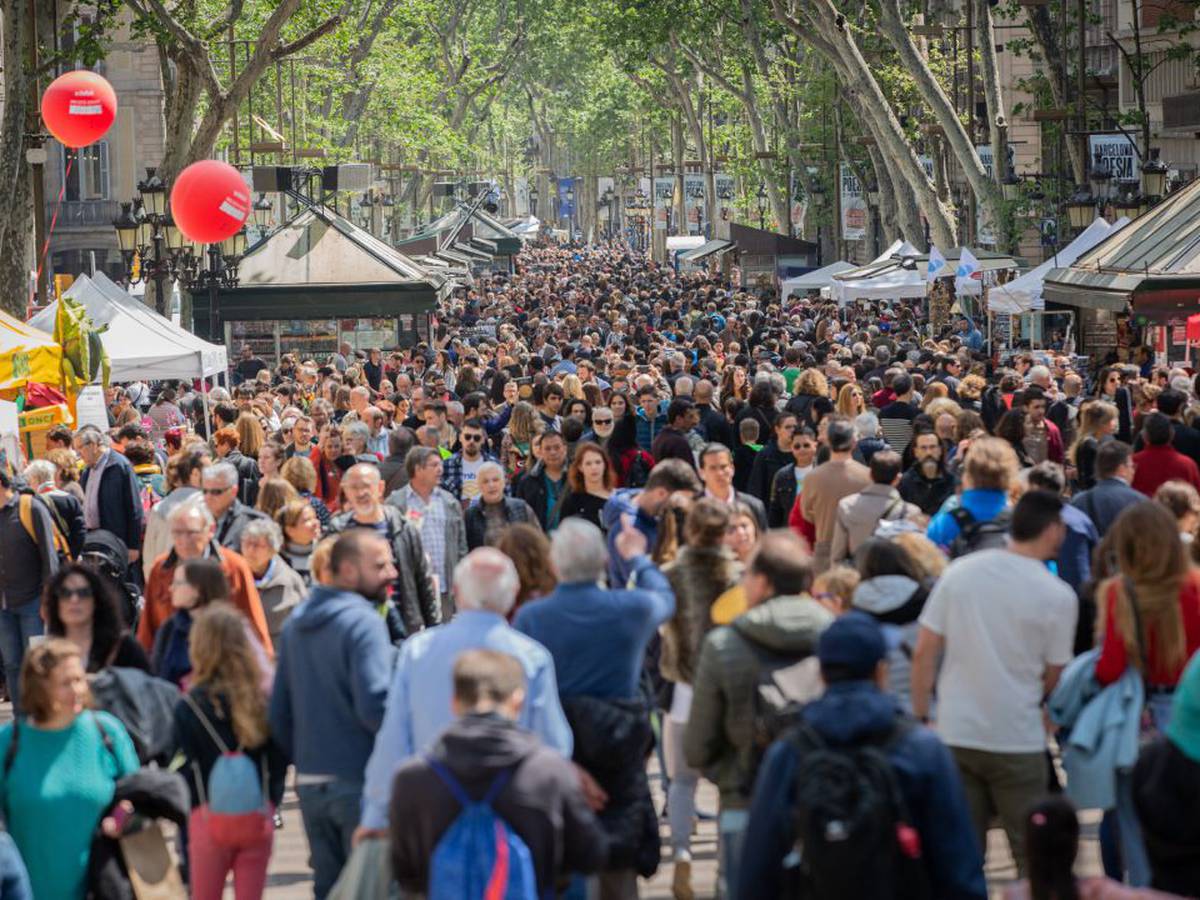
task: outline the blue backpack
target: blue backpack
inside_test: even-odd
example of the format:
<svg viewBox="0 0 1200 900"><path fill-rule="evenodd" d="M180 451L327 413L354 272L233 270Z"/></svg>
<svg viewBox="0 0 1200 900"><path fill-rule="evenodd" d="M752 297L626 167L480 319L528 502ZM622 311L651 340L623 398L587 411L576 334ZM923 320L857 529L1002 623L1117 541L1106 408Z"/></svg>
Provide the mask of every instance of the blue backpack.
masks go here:
<svg viewBox="0 0 1200 900"><path fill-rule="evenodd" d="M537 887L529 846L495 813L492 805L511 779L512 769L498 775L480 801L473 801L444 766L427 757L426 761L461 806L460 813L438 842L433 853L429 873L428 900L538 900Z"/></svg>
<svg viewBox="0 0 1200 900"><path fill-rule="evenodd" d="M261 773L241 747L231 750L190 695L186 692L183 697L216 745L221 754L210 771L206 786L197 766L196 777L201 803L197 813L206 820L211 838L216 845L224 848L241 849L255 846L269 839L274 831L273 812L266 795L267 777L265 759Z"/></svg>

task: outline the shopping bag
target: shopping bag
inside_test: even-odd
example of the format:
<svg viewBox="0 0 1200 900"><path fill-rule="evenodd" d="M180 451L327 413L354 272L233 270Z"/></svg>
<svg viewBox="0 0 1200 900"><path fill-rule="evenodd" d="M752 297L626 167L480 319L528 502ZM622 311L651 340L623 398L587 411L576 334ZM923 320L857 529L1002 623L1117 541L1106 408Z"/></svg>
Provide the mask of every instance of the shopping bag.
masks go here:
<svg viewBox="0 0 1200 900"><path fill-rule="evenodd" d="M139 900L186 900L187 892L160 825L153 823L138 831L121 837L119 842L134 895Z"/></svg>
<svg viewBox="0 0 1200 900"><path fill-rule="evenodd" d="M392 880L388 840L375 838L363 840L355 847L326 900L388 900Z"/></svg>

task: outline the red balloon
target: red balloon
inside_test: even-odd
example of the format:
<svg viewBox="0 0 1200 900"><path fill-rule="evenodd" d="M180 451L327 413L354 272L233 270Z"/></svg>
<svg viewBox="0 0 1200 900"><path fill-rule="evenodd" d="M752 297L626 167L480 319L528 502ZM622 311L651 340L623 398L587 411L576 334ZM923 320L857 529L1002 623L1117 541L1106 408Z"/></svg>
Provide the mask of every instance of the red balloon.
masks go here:
<svg viewBox="0 0 1200 900"><path fill-rule="evenodd" d="M103 76L91 71L79 70L67 73L54 80L47 88L42 97L41 110L43 120L48 130L65 146L79 148L92 144L107 132L115 119L118 105L116 95L110 83Z"/></svg>
<svg viewBox="0 0 1200 900"><path fill-rule="evenodd" d="M171 194L171 210L176 226L192 241L209 244L219 242L236 233L248 218L251 208L251 195L245 181L233 166L216 160L203 160L186 167L175 180Z"/></svg>

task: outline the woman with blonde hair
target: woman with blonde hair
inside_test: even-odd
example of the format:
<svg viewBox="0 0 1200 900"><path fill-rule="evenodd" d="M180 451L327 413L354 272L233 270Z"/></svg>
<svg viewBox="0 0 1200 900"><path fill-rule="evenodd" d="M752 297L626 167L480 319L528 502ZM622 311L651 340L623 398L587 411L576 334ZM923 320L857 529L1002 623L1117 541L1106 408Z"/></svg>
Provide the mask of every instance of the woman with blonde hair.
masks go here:
<svg viewBox="0 0 1200 900"><path fill-rule="evenodd" d="M248 412L242 412L234 423L239 439L239 449L244 456L256 459L260 448L266 440L266 435L263 427L258 417Z"/></svg>
<svg viewBox="0 0 1200 900"><path fill-rule="evenodd" d="M197 613L190 635L189 648L192 670L192 686L174 708L174 743L185 759L181 772L188 780L191 804L188 833L188 854L191 894L194 900L221 900L227 875L232 871L237 900L256 900L263 895L274 836L274 811L282 800L287 761L283 751L271 740L267 718L267 697L261 685L261 670L240 612L220 602ZM235 750L249 758L259 776L262 801L260 812L243 815L240 824L246 831L236 847L229 846L209 815L206 790L216 762Z"/></svg>
<svg viewBox="0 0 1200 900"><path fill-rule="evenodd" d="M990 522L1000 515L1009 503L1009 492L1017 478L1019 467L1016 452L1008 441L998 437L985 436L971 439L962 466L963 488L958 504L977 522ZM943 510L932 517L926 533L928 538L945 551L952 547L960 533L960 527L953 511Z"/></svg>
<svg viewBox="0 0 1200 900"><path fill-rule="evenodd" d="M298 455L286 460L279 473L296 491L299 497L310 503L317 515L323 532L328 530L332 517L331 511L321 498L314 493L317 485L317 471L310 458Z"/></svg>
<svg viewBox="0 0 1200 900"><path fill-rule="evenodd" d="M862 388L856 381L843 385L838 394L836 406L836 412L852 419L866 411L866 404Z"/></svg>
<svg viewBox="0 0 1200 900"><path fill-rule="evenodd" d="M58 448L50 451L46 455L46 459L54 465L56 470L55 485L60 489L76 497L81 503L85 501L85 496L79 481L80 476L79 457L72 449Z"/></svg>
<svg viewBox="0 0 1200 900"><path fill-rule="evenodd" d="M815 417L811 408L817 400L830 401L830 386L825 376L819 369L811 368L801 371L794 383L794 395L788 402L785 410L795 413L800 420L800 424L809 427L815 427Z"/></svg>
<svg viewBox="0 0 1200 900"><path fill-rule="evenodd" d="M1200 524L1200 493L1190 484L1181 480L1172 480L1164 483L1156 490L1153 499L1165 507L1176 519L1180 539L1187 545L1192 545L1190 549L1193 557L1197 549L1194 545L1197 528Z"/></svg>
<svg viewBox="0 0 1200 900"><path fill-rule="evenodd" d="M584 391L582 382L578 375L574 374L566 374L562 380L561 385L563 389L565 400L579 399L581 400L585 399Z"/></svg>
<svg viewBox="0 0 1200 900"><path fill-rule="evenodd" d="M514 406L502 442L502 458L510 479L529 465L532 458L532 439L540 430L540 419L534 406L526 401L518 401Z"/></svg>
<svg viewBox="0 0 1200 900"><path fill-rule="evenodd" d="M1099 655L1094 676L1102 687L1117 681L1132 667L1147 690L1143 715L1156 733L1165 731L1170 722L1173 695L1189 658L1200 648L1200 571L1191 566L1179 536L1175 517L1160 503L1142 502L1126 507L1116 519L1097 551L1097 558L1109 560L1111 576L1101 582L1096 594ZM1118 770L1116 815L1123 857L1132 886L1148 885L1149 867L1134 811L1130 772Z"/></svg>
<svg viewBox="0 0 1200 900"><path fill-rule="evenodd" d="M1081 406L1076 437L1067 453L1067 459L1076 468L1076 491L1083 491L1096 485L1095 462L1100 445L1114 436L1119 426L1119 412L1116 405L1105 400L1094 400Z"/></svg>
<svg viewBox="0 0 1200 900"><path fill-rule="evenodd" d="M921 405L922 411L927 411L932 402L939 399L944 399L949 397L949 388L944 382L928 382L926 385Z"/></svg>

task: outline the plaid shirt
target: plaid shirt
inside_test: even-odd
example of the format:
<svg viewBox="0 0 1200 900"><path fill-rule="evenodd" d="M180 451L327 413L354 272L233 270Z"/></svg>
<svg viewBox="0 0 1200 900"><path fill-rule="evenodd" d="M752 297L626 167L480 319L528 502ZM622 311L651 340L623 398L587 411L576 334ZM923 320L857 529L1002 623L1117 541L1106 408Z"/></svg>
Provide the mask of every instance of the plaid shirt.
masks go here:
<svg viewBox="0 0 1200 900"><path fill-rule="evenodd" d="M462 498L463 474L463 461L461 451L445 460L443 468L443 477L440 486L461 502ZM499 462L498 457L484 450L481 462Z"/></svg>
<svg viewBox="0 0 1200 900"><path fill-rule="evenodd" d="M448 593L451 573L446 571L446 537L447 525L446 510L442 500L435 491L427 505L409 484L400 490L403 494L407 520L420 532L422 546L429 560L431 570L437 577L441 594Z"/></svg>

